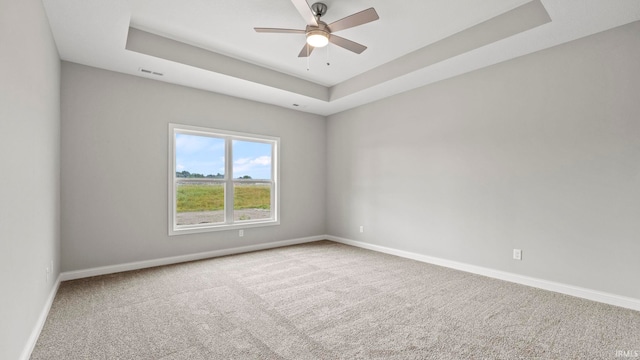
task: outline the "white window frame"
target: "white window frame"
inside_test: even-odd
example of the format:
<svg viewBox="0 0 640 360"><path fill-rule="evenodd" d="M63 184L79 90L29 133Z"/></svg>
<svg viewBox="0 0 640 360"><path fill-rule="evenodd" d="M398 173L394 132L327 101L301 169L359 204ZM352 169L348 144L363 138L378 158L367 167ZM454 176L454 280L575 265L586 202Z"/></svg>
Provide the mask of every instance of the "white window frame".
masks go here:
<svg viewBox="0 0 640 360"><path fill-rule="evenodd" d="M276 137L186 125L169 123L169 127L168 198L168 214L169 236L196 233L229 230L235 230L256 227L280 225L279 206L279 156L280 138ZM177 133L220 138L225 139L225 166L224 179L190 179L185 181L197 183L202 182L218 182L225 185L225 197L224 201L225 221L221 223L210 224L176 225L176 196L178 179L184 183L185 179L176 177L176 154L175 141ZM271 180L249 179L233 179L233 154L232 144L233 140L267 143L272 145L271 164ZM233 194L234 184L243 182L252 183L271 183L271 218L265 219L234 221Z"/></svg>

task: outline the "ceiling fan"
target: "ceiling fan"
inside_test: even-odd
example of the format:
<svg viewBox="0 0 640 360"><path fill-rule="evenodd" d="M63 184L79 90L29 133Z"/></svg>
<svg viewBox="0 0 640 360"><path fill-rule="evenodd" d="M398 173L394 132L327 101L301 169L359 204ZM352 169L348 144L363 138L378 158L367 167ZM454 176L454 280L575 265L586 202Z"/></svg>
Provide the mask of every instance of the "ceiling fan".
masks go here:
<svg viewBox="0 0 640 360"><path fill-rule="evenodd" d="M253 29L257 32L268 33L280 33L305 34L306 38L306 44L300 52L298 57L308 57L315 47L325 47L329 42L348 50L358 54L362 53L367 47L363 45L333 34L335 32L368 23L380 19L374 8L370 8L343 18L332 23L327 24L319 19L326 14L327 8L326 4L318 2L309 7L308 3L304 0L292 0L293 4L307 23L306 29L302 30L294 29L270 28L263 28L257 27Z"/></svg>

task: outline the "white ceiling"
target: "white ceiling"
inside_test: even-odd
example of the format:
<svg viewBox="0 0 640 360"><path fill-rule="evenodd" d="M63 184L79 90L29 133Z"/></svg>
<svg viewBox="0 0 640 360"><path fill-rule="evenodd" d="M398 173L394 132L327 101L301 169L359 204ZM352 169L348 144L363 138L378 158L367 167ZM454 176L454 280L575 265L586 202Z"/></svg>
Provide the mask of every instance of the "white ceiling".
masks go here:
<svg viewBox="0 0 640 360"><path fill-rule="evenodd" d="M296 57L304 43L304 35L256 33L252 27L274 27L304 29L306 23L289 0L43 0L61 59L95 67L226 94L318 114L328 115L434 82L596 33L640 19L640 0L441 0L323 0L329 10L322 20L328 23L373 6L380 16L380 20L342 31L338 35L368 46L367 50L358 55L332 45L314 51L309 60ZM164 42L164 56L151 56L149 52L126 49L129 26L205 50L199 56L210 55L227 65L250 70L240 75L210 66L199 66L166 53L176 42ZM519 12L519 18L506 19L509 15L534 3L541 4L548 15L546 20L523 29L495 30L509 23L523 23L536 12ZM297 90L304 86L326 92L327 96L310 96L308 92ZM476 32L503 33L483 43ZM164 74L160 76L140 72L140 67ZM436 52L444 55L434 59Z"/></svg>

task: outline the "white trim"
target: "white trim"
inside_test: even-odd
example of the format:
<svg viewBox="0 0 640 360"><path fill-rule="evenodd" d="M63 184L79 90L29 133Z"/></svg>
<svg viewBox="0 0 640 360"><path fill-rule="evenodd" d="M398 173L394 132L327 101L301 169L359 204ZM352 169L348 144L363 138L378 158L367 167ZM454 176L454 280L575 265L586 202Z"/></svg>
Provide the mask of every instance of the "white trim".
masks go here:
<svg viewBox="0 0 640 360"><path fill-rule="evenodd" d="M521 275L483 267L425 255L362 242L339 237L327 235L326 239L336 242L392 255L450 268L506 281L564 294L585 299L617 306L634 310L640 311L640 299L633 298L565 284Z"/></svg>
<svg viewBox="0 0 640 360"><path fill-rule="evenodd" d="M56 295L61 282L61 275L59 275L54 285L51 290L43 308L41 311L36 323L27 342L19 359L22 360L29 360L34 349L41 332L44 326L50 310Z"/></svg>
<svg viewBox="0 0 640 360"><path fill-rule="evenodd" d="M224 223L218 226L225 228L234 224L234 195L235 189L233 181L234 174L233 171L233 140L228 137L224 137L225 146L224 161L225 170L224 183L224 197L223 201L224 217ZM179 230L185 230L189 227L178 228L176 218L172 219L173 227L173 235L180 234ZM200 229L205 230L210 226L199 225ZM176 188L175 171L174 174L174 189ZM174 157L178 156L174 152Z"/></svg>
<svg viewBox="0 0 640 360"><path fill-rule="evenodd" d="M147 268L185 262L204 259L249 252L312 242L327 239L324 235L315 236L288 240L278 241L246 246L212 251L164 258L106 266L66 272L60 274L61 281L65 281L89 277Z"/></svg>

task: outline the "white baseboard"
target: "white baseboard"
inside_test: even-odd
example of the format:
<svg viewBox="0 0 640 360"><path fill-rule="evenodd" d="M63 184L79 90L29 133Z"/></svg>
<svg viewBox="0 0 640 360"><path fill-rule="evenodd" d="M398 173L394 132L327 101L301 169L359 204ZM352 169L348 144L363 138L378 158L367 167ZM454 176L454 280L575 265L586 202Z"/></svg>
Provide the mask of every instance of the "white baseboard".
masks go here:
<svg viewBox="0 0 640 360"><path fill-rule="evenodd" d="M441 266L476 274L511 282L555 292L594 301L640 311L640 299L632 298L579 287L516 274L439 258L367 243L338 237L329 235L325 235L326 239L340 243L415 260Z"/></svg>
<svg viewBox="0 0 640 360"><path fill-rule="evenodd" d="M71 280L95 276L110 274L127 271L179 263L223 256L281 247L305 243L327 239L325 235L316 236L287 240L259 244L220 250L170 257L128 263L99 267L66 272L61 273L61 281Z"/></svg>
<svg viewBox="0 0 640 360"><path fill-rule="evenodd" d="M61 282L61 278L59 275L55 283L50 292L46 302L41 312L25 346L19 359L22 360L29 360L34 349L41 332L43 328L52 305L56 295Z"/></svg>

